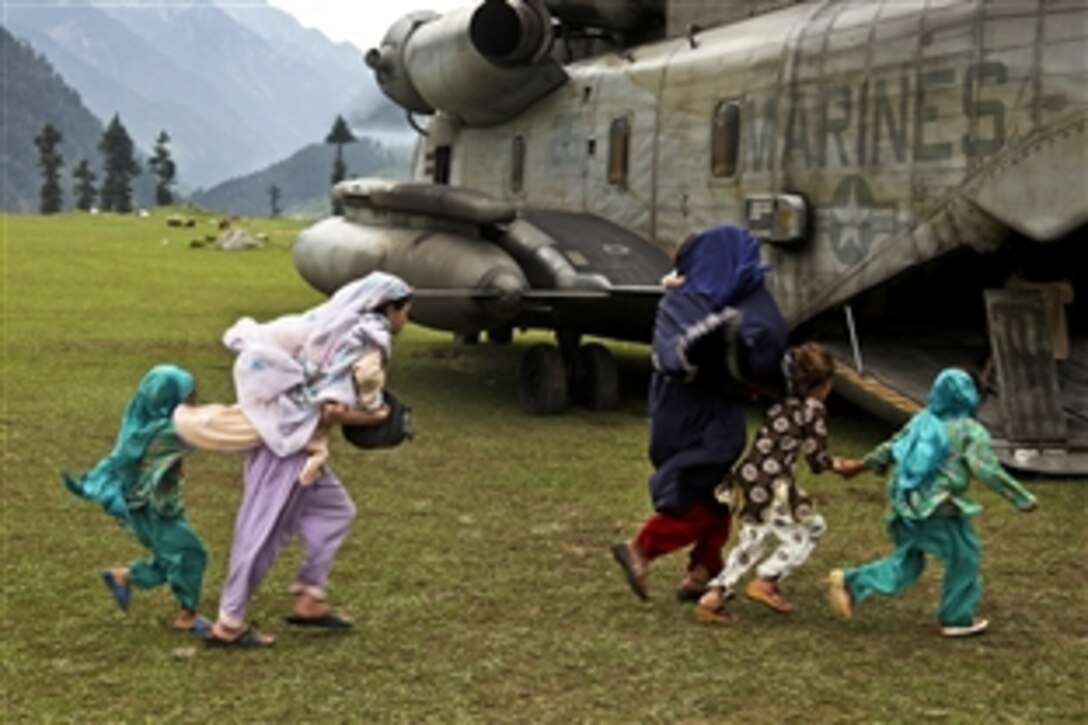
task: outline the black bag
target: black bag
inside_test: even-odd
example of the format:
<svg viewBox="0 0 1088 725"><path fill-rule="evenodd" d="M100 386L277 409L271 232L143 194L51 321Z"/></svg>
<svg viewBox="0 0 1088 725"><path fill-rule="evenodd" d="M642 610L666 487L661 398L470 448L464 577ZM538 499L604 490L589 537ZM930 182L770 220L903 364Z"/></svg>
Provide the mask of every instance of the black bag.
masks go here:
<svg viewBox="0 0 1088 725"><path fill-rule="evenodd" d="M406 440L412 438L411 421L411 407L405 404L390 391L386 389L383 394L385 404L390 408L390 413L380 424L372 426L341 426L344 438L357 448L364 449L372 449L396 447Z"/></svg>

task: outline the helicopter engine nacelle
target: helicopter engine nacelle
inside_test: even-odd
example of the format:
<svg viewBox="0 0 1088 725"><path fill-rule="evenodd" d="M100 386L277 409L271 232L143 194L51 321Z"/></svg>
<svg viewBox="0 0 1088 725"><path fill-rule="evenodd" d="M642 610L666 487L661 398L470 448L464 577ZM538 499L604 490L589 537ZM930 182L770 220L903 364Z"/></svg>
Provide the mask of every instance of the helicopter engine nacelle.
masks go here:
<svg viewBox="0 0 1088 725"><path fill-rule="evenodd" d="M488 0L474 8L461 8L442 16L429 12L412 13L400 19L388 31L379 48L371 49L366 55L366 63L374 71L378 84L389 98L409 111L427 114L442 110L467 125L485 126L501 123L515 116L535 101L563 83L567 77L560 64L548 56L553 40L552 19L541 0Z"/></svg>
<svg viewBox="0 0 1088 725"><path fill-rule="evenodd" d="M614 0L546 0L548 9L565 27L570 29L599 28L612 32L629 33L647 29L664 23L666 0L628 0L621 2Z"/></svg>

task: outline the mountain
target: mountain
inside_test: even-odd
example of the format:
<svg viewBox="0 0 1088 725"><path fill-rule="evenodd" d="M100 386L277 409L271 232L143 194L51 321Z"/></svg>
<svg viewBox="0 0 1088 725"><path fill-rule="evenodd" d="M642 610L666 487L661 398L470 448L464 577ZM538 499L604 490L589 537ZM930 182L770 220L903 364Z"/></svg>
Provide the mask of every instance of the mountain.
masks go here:
<svg viewBox="0 0 1088 725"><path fill-rule="evenodd" d="M100 155L97 144L103 130L102 123L83 104L79 94L64 82L45 58L28 45L17 40L4 28L0 27L0 134L0 169L3 173L0 188L0 210L35 212L39 209L39 192L43 177L38 166L39 152L33 140L47 123L51 123L63 136L59 151L62 157L61 184L66 193L64 205L68 209L72 206L71 173L81 159L88 159L96 169Z"/></svg>
<svg viewBox="0 0 1088 725"><path fill-rule="evenodd" d="M162 129L171 134L171 152L179 171L179 191L205 187L267 167L308 144L322 141L339 113L359 124L365 116L379 114L388 105L363 65L362 53L349 44L334 44L317 31L304 29L294 18L260 0L175 0L167 4L159 0L79 0L40 0L34 3L5 3L4 25L17 37L27 40L81 96L88 109L101 120L118 114L138 147L147 150ZM357 137L366 130L355 127Z"/></svg>
<svg viewBox="0 0 1088 725"><path fill-rule="evenodd" d="M330 210L329 191L335 151L332 145L320 143L307 146L286 159L258 172L228 181L192 195L189 200L198 206L226 213L250 216L267 216L270 212L270 188L274 185L280 188L279 206L286 215L313 218L327 215ZM349 177L378 176L385 178L409 178L412 149L402 145L383 145L369 138L362 138L343 147L343 157Z"/></svg>

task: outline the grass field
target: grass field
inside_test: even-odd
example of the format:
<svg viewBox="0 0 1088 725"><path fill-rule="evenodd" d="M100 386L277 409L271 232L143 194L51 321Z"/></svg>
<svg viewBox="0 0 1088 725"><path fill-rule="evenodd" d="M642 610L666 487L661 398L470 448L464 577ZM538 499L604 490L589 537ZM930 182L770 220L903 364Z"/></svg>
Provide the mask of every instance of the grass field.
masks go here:
<svg viewBox="0 0 1088 725"><path fill-rule="evenodd" d="M846 483L829 476L806 480L831 528L808 564L785 584L798 610L787 617L738 601L739 623L725 628L700 624L671 595L685 562L678 554L654 563L652 602L642 605L630 593L608 555L608 544L632 534L649 512L644 409L645 349L618 348L628 393L618 411L533 419L520 413L516 398L518 357L532 335L505 347L453 347L447 336L411 326L397 342L389 384L414 407L417 439L397 450L366 454L335 440L331 462L359 505L359 516L333 571L329 594L359 625L347 637L288 631L279 620L292 601L286 590L299 555L295 547L280 559L251 606L251 617L279 638L269 652L214 652L167 628L175 607L168 591L137 592L129 615L120 615L98 577L99 569L140 555L139 545L95 506L73 499L60 484L60 469L83 470L110 450L124 404L148 366L170 360L195 372L203 401L231 400L230 357L218 342L222 331L241 314L265 319L321 300L294 272L288 248L298 224L254 219L247 227L271 235L269 248L238 253L189 248L195 230L169 229L157 213L147 220L109 216L0 217L3 235L2 466L3 720L67 722L773 722L1084 722L1088 649L1085 522L1088 482L1025 480L1041 499L1041 511L1027 517L979 485L986 593L981 614L992 619L991 631L980 638L952 642L936 636L933 616L940 584L936 565L906 597L868 602L851 623L834 620L825 606L823 581L829 568L884 554L882 480L869 474ZM240 456L196 454L186 463L188 515L212 552L202 609L214 615L240 491ZM832 399L832 452L859 456L891 431Z"/></svg>

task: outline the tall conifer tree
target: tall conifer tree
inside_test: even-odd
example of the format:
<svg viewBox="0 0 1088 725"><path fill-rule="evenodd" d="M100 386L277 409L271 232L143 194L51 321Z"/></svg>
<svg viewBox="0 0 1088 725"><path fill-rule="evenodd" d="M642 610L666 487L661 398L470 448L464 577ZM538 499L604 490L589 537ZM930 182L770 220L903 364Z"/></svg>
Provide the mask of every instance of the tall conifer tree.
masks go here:
<svg viewBox="0 0 1088 725"><path fill-rule="evenodd" d="M331 130L325 139L325 143L335 145L336 151L331 180L333 186L346 178L346 166L343 160L342 148L345 144L352 143L357 140L341 115L338 115ZM342 215L343 209L338 199L333 199L333 215Z"/></svg>
<svg viewBox="0 0 1088 725"><path fill-rule="evenodd" d="M100 191L101 206L104 211L115 211L121 213L132 212L132 180L141 172L141 168L134 155L134 143L116 113L108 126L104 131L98 145L99 151L103 154L105 174Z"/></svg>
<svg viewBox="0 0 1088 725"><path fill-rule="evenodd" d="M172 140L164 129L158 137L153 148L153 154L147 163L157 178L155 190L156 204L161 207L174 203L174 195L171 187L176 183L176 166L166 145Z"/></svg>
<svg viewBox="0 0 1088 725"><path fill-rule="evenodd" d="M276 218L280 217L281 210L279 204L281 196L281 190L279 186L273 183L268 189L271 217Z"/></svg>
<svg viewBox="0 0 1088 725"><path fill-rule="evenodd" d="M88 211L92 208L97 192L95 185L96 176L87 159L82 159L73 172L73 177L76 181L74 188L74 193L77 208L83 211Z"/></svg>
<svg viewBox="0 0 1088 725"><path fill-rule="evenodd" d="M52 214L61 211L63 198L60 182L60 169L63 164L63 158L59 152L58 147L63 139L62 135L51 123L46 123L34 140L39 152L38 164L42 171L43 181L40 190L40 203L39 207L42 214Z"/></svg>

